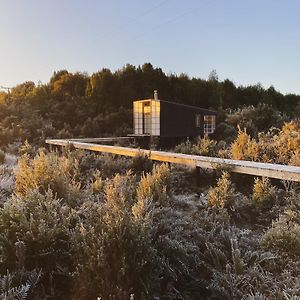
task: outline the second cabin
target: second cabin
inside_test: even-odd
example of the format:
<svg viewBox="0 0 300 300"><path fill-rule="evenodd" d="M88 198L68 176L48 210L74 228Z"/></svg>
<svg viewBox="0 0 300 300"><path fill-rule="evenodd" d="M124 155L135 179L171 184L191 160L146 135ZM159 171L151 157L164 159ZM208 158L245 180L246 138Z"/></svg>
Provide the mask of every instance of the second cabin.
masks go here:
<svg viewBox="0 0 300 300"><path fill-rule="evenodd" d="M194 138L198 136L207 136L213 133L216 127L216 118L217 112L215 111L187 105L161 100L158 99L157 90L154 93L154 99L150 99L138 100L133 102L134 135L137 137L157 137L162 140L176 141L183 140L187 138Z"/></svg>

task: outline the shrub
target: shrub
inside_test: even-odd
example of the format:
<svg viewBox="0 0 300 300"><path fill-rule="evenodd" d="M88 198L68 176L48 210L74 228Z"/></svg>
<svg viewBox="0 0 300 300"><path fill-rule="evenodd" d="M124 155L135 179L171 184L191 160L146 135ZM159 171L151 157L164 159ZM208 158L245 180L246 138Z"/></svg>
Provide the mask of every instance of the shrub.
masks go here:
<svg viewBox="0 0 300 300"><path fill-rule="evenodd" d="M246 132L246 130L243 131L239 128L237 139L232 143L231 148L231 153L232 159L241 160L249 160L253 161L257 160L258 156L258 145L255 140L251 139L251 138Z"/></svg>
<svg viewBox="0 0 300 300"><path fill-rule="evenodd" d="M281 129L275 128L271 128L267 133L258 133L258 141L253 139L244 131L239 130L238 136L231 146L231 155L233 159L239 159L275 163L297 165L299 164L300 130L300 125L299 121L292 121L283 125Z"/></svg>
<svg viewBox="0 0 300 300"><path fill-rule="evenodd" d="M267 230L262 239L262 246L266 249L279 252L279 253L283 252L289 255L294 255L300 258L300 212L287 209L278 219L278 220L273 223L271 228Z"/></svg>
<svg viewBox="0 0 300 300"><path fill-rule="evenodd" d="M10 300L21 299L25 299L30 298L27 296L33 296L35 292L34 290L39 281L41 277L41 271L34 270L28 271L21 269L14 272L10 272L7 270L6 274L0 277L0 299Z"/></svg>
<svg viewBox="0 0 300 300"><path fill-rule="evenodd" d="M299 150L300 144L300 121L292 121L294 122L285 123L282 128L279 132L277 136L274 136L274 143L276 151L276 158L279 163L289 164L291 159L294 161L298 161L297 156Z"/></svg>
<svg viewBox="0 0 300 300"><path fill-rule="evenodd" d="M165 163L161 165L155 165L151 174L143 175L141 179L137 188L137 199L147 199L152 200L156 203L163 205L167 204L169 186L170 172L168 167Z"/></svg>
<svg viewBox="0 0 300 300"><path fill-rule="evenodd" d="M186 142L180 144L175 147L174 151L180 153L196 155L207 156L215 156L217 153L218 148L217 143L216 141L212 140L207 137L201 138L199 137L195 142L193 145L188 139Z"/></svg>
<svg viewBox="0 0 300 300"><path fill-rule="evenodd" d="M110 178L114 176L119 173L120 174L124 174L130 169L131 165L130 166L131 163L129 159L125 157L118 156L116 155L104 154L96 157L96 165L99 170L100 168L103 178Z"/></svg>
<svg viewBox="0 0 300 300"><path fill-rule="evenodd" d="M15 190L16 194L22 197L26 197L31 191L36 190L44 194L48 191L49 187L60 198L62 198L71 205L78 205L84 196L81 190L81 184L79 181L80 176L79 163L75 155L63 156L58 156L58 154L53 152L46 154L44 152L40 152L31 160L28 155L24 155L19 159L19 163L15 173L16 177L16 183Z"/></svg>
<svg viewBox="0 0 300 300"><path fill-rule="evenodd" d="M270 179L266 177L261 178L263 179L257 178L255 178L253 189L252 199L254 204L257 206L264 208L270 207L275 202L276 196L276 188L272 186L271 185Z"/></svg>
<svg viewBox="0 0 300 300"><path fill-rule="evenodd" d="M102 180L101 173L99 170L96 170L93 175L92 183L91 184L93 193L96 194L98 194L102 192L104 187L104 181Z"/></svg>
<svg viewBox="0 0 300 300"><path fill-rule="evenodd" d="M223 172L217 183L216 187L209 190L207 197L208 201L208 205L212 207L223 208L228 208L233 205L235 197L235 189L231 181L230 182L230 177L228 172Z"/></svg>
<svg viewBox="0 0 300 300"><path fill-rule="evenodd" d="M292 155L289 161L289 164L295 166L300 166L300 151L298 150L296 150Z"/></svg>
<svg viewBox="0 0 300 300"><path fill-rule="evenodd" d="M187 141L179 144L175 146L174 152L188 154L192 154L192 144L188 138Z"/></svg>
<svg viewBox="0 0 300 300"><path fill-rule="evenodd" d="M209 137L205 137L203 138L198 138L195 145L192 148L192 154L204 156L215 156L217 152L217 142L208 138Z"/></svg>
<svg viewBox="0 0 300 300"><path fill-rule="evenodd" d="M24 140L26 141L20 146L18 153L19 151L19 155L22 155L27 154L31 156L34 154L34 150L32 145L29 144L28 140Z"/></svg>
<svg viewBox="0 0 300 300"><path fill-rule="evenodd" d="M132 158L132 162L130 168L136 173L149 172L152 170L153 166L153 162L149 159L147 155L146 155L142 152L140 152Z"/></svg>
<svg viewBox="0 0 300 300"><path fill-rule="evenodd" d="M3 164L5 161L5 155L4 151L0 150L0 164Z"/></svg>
<svg viewBox="0 0 300 300"><path fill-rule="evenodd" d="M68 271L72 269L72 262L70 254L70 231L73 227L73 224L76 217L70 208L62 204L62 202L55 197L51 191L42 194L37 191L32 191L22 198L15 196L6 202L0 212L0 228L1 270L2 274L7 268L12 270L21 265L30 270L35 268L42 269L43 274L43 281L46 285L46 289L50 292L55 284L57 291L66 290L69 282ZM24 246L17 251L14 248L17 243L22 243ZM65 271L58 272L59 269Z"/></svg>
<svg viewBox="0 0 300 300"><path fill-rule="evenodd" d="M85 208L80 214L83 220L78 225L74 235L73 244L74 257L77 266L73 291L75 299L95 299L99 297L103 299L129 299L132 294L137 299L150 299L153 292L153 285L157 283L160 267L157 261L158 258L154 249L151 244L149 221L147 217L142 213L143 209L135 200L134 177L129 173L124 176L116 175L114 179L106 182L104 200L103 204L85 203ZM135 206L135 213L132 212Z"/></svg>
<svg viewBox="0 0 300 300"><path fill-rule="evenodd" d="M231 111L227 114L226 118L226 122L231 125L235 127L238 125L242 127L247 129L247 132L251 133L252 136L256 136L258 132L266 131L273 126L280 127L288 118L278 110L276 110L268 104L263 103L259 103L256 107L252 106L245 107L234 110L236 111Z"/></svg>

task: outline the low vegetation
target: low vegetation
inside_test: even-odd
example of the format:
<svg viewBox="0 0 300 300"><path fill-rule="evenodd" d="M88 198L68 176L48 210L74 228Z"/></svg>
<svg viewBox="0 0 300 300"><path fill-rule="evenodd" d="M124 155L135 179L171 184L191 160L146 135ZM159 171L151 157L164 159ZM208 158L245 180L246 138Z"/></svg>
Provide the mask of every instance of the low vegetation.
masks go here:
<svg viewBox="0 0 300 300"><path fill-rule="evenodd" d="M61 138L87 136L123 135L131 132L131 99L151 97L153 90L158 88L162 98L169 99L176 95L175 102L184 99L186 104L218 109L218 126L213 136L185 141L176 147L175 151L189 154L293 165L300 166L300 147L299 96L281 94L272 87L265 89L260 86L237 87L229 80L219 81L215 75L207 80L191 79L184 75L167 75L150 64L137 67L128 65L114 72L104 69L90 76L80 73L70 73L65 70L55 72L48 83L36 86L33 82L26 82L13 88L10 94L0 92L0 299L130 300L218 299L229 300L300 300L300 224L299 185L262 178L248 179L232 174L221 166L216 171L194 170L184 167L154 163L141 153L132 159L111 155L90 154L67 147L61 152L50 152L42 147L47 136ZM151 150L158 142L153 140Z"/></svg>
<svg viewBox="0 0 300 300"><path fill-rule="evenodd" d="M166 164L155 164L152 168L146 156L132 159L91 154L69 149L60 154L43 150L31 157L26 153L20 158L14 175L16 179L15 187L6 195L6 201L0 209L0 218L1 298L6 299L42 299L46 298L63 299L265 299L295 299L300 296L299 283L299 198L296 186L280 193L267 179L256 179L252 194L242 195L233 184L229 171L224 171L215 185L200 197L190 180L180 187L178 181L184 173L192 175L189 171L174 168L171 173Z"/></svg>

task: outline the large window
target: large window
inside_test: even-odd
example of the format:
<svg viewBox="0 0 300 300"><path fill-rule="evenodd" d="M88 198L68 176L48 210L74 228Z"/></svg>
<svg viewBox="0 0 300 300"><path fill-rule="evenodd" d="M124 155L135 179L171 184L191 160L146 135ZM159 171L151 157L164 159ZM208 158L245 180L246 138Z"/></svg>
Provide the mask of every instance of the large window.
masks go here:
<svg viewBox="0 0 300 300"><path fill-rule="evenodd" d="M148 101L136 101L133 103L134 125L134 134L140 135L144 134L148 134L156 136L160 136L160 101L150 100Z"/></svg>
<svg viewBox="0 0 300 300"><path fill-rule="evenodd" d="M151 134L151 105L150 101L148 102L143 103L143 134Z"/></svg>
<svg viewBox="0 0 300 300"><path fill-rule="evenodd" d="M216 116L214 115L205 115L204 118L204 135L208 135L214 132L216 127Z"/></svg>
<svg viewBox="0 0 300 300"><path fill-rule="evenodd" d="M134 134L138 134L139 135L143 134L143 103L138 101L135 101L134 104Z"/></svg>
<svg viewBox="0 0 300 300"><path fill-rule="evenodd" d="M152 129L151 134L154 136L159 136L160 134L160 101L151 101L151 107L152 125Z"/></svg>

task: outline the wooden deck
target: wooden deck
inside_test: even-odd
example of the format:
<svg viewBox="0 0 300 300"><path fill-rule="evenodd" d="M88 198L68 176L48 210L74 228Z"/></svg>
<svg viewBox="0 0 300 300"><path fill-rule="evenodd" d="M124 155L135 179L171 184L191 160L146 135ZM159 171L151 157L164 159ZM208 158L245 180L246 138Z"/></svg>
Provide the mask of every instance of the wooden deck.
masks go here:
<svg viewBox="0 0 300 300"><path fill-rule="evenodd" d="M176 153L161 151L154 151L125 147L112 146L92 143L86 141L105 142L101 137L97 139L73 139L65 140L59 139L45 140L48 145L65 146L72 144L75 148L105 153L108 153L132 157L141 152L147 155L152 160L171 163L186 165L203 168L212 169L217 169L221 167L230 168L230 171L238 173L279 179L284 180L300 182L300 167L275 164L236 160L202 156L191 155Z"/></svg>

